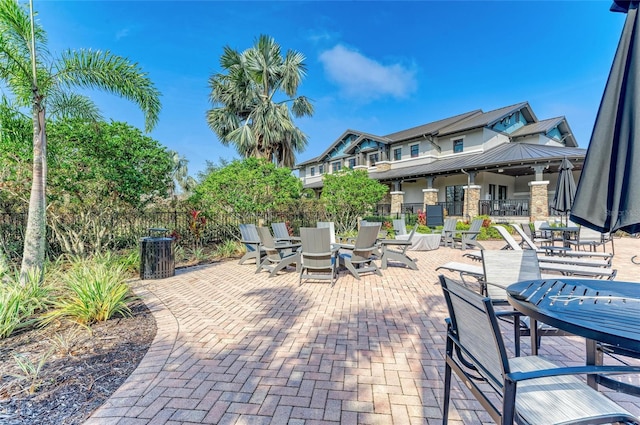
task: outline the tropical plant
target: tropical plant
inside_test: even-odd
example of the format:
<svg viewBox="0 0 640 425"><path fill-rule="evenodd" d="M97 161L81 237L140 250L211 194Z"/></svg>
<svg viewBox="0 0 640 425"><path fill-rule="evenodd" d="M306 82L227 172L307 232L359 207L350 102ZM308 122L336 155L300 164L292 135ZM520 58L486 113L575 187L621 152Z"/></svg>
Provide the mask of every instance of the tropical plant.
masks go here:
<svg viewBox="0 0 640 425"><path fill-rule="evenodd" d="M182 155L175 151L170 150L169 152L171 159L171 178L172 176L171 188L172 196L176 197L179 190L185 195L189 195L197 185L197 181L188 174L188 160Z"/></svg>
<svg viewBox="0 0 640 425"><path fill-rule="evenodd" d="M194 249L201 246L201 242L202 232L206 225L207 221L205 216L202 211L196 210L194 209L190 211L189 224L189 230L194 240Z"/></svg>
<svg viewBox="0 0 640 425"><path fill-rule="evenodd" d="M0 0L0 82L12 95L17 105L31 107L33 128L33 141L32 182L21 272L21 279L25 279L29 270L36 270L42 280L45 254L46 234L47 133L45 112L49 106L51 112L57 111L60 116L81 114L84 118L99 118L93 103L88 98L71 92L71 87L98 88L121 96L137 103L145 115L146 129L150 130L157 121L160 108L159 93L145 73L135 64L124 58L108 52L88 50L68 50L59 57L48 56L46 45L46 34L42 27L34 22L33 14L15 0Z"/></svg>
<svg viewBox="0 0 640 425"><path fill-rule="evenodd" d="M384 196L389 188L377 181L369 178L366 170L342 170L342 171L324 176L321 198L324 202L326 207L328 218L336 223L336 232L345 233L356 228L358 218L363 216L370 212L373 208Z"/></svg>
<svg viewBox="0 0 640 425"><path fill-rule="evenodd" d="M244 246L237 241L233 240L226 240L215 247L214 255L221 258L229 258L234 256L238 254Z"/></svg>
<svg viewBox="0 0 640 425"><path fill-rule="evenodd" d="M117 314L124 316L130 315L131 311L127 304L135 298L131 294L129 286L125 283L126 273L122 265L114 265L112 261L78 260L72 264L70 269L61 275L62 291L58 298L53 304L53 308L45 313L42 317L42 324L45 325L59 319L67 319L82 325L87 325L99 321L105 321Z"/></svg>
<svg viewBox="0 0 640 425"><path fill-rule="evenodd" d="M269 36L261 35L256 41L254 46L241 53L228 46L224 47L224 52L220 59L220 65L223 71L210 77L209 82L211 89L210 98L214 108L207 112L207 121L209 126L218 136L224 145L234 145L239 154L245 157L253 157L266 158L281 166L292 168L295 164L295 153L303 151L307 144L307 136L293 124L292 113L294 117L312 116L314 107L306 97L296 95L299 86L306 73L305 56L298 52L289 49L283 57L280 46Z"/></svg>
<svg viewBox="0 0 640 425"><path fill-rule="evenodd" d="M25 355L21 354L14 354L14 359L21 372L20 374L15 374L12 376L20 380L25 380L29 383L25 389L29 394L33 394L37 391L41 384L40 373L49 358L53 353L53 349L50 349L35 363Z"/></svg>
<svg viewBox="0 0 640 425"><path fill-rule="evenodd" d="M37 323L36 313L47 309L51 304L51 288L47 285L41 285L36 276L32 275L26 279L25 285L21 285L18 278L12 279L7 278L0 282L0 339L5 338L9 336L16 331L33 325Z"/></svg>

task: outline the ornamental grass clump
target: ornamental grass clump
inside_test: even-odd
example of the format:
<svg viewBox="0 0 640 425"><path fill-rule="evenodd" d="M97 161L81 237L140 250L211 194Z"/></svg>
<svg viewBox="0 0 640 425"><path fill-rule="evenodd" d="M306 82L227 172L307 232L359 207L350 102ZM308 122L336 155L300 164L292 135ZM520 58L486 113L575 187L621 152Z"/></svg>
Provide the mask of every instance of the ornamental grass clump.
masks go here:
<svg viewBox="0 0 640 425"><path fill-rule="evenodd" d="M34 277L28 275L25 284L21 285L18 278L0 281L0 339L7 337L16 331L34 325L37 321L36 314L44 310L51 304L51 290L49 286L43 283L42 284Z"/></svg>
<svg viewBox="0 0 640 425"><path fill-rule="evenodd" d="M110 262L95 262L87 260L74 264L67 272L60 276L61 292L52 309L43 316L43 325L59 319L67 319L82 325L87 325L101 321L105 321L117 314L124 316L130 316L131 312L127 304L135 298L131 294L129 286L125 283L126 273L123 265L116 265Z"/></svg>

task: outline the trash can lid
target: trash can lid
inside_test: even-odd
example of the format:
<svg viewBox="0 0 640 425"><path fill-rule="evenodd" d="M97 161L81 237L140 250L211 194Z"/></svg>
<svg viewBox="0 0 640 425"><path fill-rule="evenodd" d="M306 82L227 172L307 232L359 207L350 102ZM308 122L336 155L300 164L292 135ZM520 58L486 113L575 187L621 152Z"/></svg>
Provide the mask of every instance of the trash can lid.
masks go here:
<svg viewBox="0 0 640 425"><path fill-rule="evenodd" d="M148 229L149 233L158 232L166 232L169 230L165 228L150 228Z"/></svg>

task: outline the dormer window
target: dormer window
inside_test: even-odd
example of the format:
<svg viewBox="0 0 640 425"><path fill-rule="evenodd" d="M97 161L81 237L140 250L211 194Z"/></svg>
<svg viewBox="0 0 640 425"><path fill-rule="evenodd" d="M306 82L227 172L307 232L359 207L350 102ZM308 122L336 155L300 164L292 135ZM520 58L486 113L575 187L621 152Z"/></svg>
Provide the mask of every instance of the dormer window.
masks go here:
<svg viewBox="0 0 640 425"><path fill-rule="evenodd" d="M453 141L453 151L454 153L458 153L463 152L463 139L458 139Z"/></svg>

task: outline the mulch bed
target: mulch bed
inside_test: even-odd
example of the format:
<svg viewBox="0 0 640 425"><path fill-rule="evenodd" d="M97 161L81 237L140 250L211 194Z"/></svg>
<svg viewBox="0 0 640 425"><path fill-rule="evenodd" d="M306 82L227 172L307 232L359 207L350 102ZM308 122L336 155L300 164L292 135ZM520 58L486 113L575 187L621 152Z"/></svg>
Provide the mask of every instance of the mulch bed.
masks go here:
<svg viewBox="0 0 640 425"><path fill-rule="evenodd" d="M0 423L8 425L25 424L81 424L118 389L135 369L147 351L156 333L156 324L151 313L140 300L130 304L133 317L120 317L92 325L89 329L69 323L61 323L41 329L31 329L0 340ZM36 367L42 358L47 359L33 384L34 394L28 394L33 380L16 378L25 375L16 362L15 355L29 360Z"/></svg>

